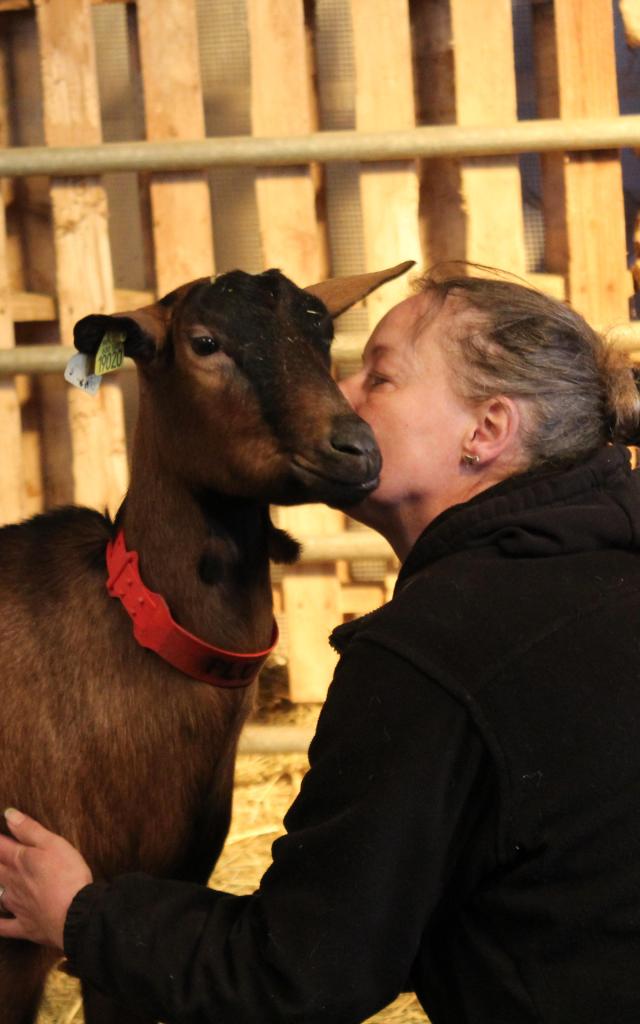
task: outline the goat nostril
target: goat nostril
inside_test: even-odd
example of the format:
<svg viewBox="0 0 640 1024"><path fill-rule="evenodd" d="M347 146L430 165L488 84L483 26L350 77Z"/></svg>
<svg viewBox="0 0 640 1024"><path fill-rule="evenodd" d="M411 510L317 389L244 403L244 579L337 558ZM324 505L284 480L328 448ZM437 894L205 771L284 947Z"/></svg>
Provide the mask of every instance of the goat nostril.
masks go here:
<svg viewBox="0 0 640 1024"><path fill-rule="evenodd" d="M359 457L370 457L376 450L376 445L370 428L362 421L348 418L335 424L330 440L331 447L341 454Z"/></svg>
<svg viewBox="0 0 640 1024"><path fill-rule="evenodd" d="M332 438L331 443L332 447L337 451L344 454L348 454L356 456L360 456L364 454L363 447L353 442L345 442L340 439Z"/></svg>

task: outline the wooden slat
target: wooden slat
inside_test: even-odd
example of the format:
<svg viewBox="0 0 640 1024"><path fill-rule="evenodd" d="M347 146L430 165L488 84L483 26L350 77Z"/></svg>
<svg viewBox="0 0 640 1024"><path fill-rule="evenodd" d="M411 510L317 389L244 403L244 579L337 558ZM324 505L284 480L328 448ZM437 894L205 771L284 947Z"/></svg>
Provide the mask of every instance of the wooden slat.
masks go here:
<svg viewBox="0 0 640 1024"><path fill-rule="evenodd" d="M48 178L36 176L14 181L13 228L11 232L18 244L11 251L10 276L14 290L27 289L32 292L51 294L55 291L55 259ZM14 95L11 102L12 114L11 121L16 141L25 146L42 145L42 109L39 50L35 17L5 18L3 36L9 47Z"/></svg>
<svg viewBox="0 0 640 1024"><path fill-rule="evenodd" d="M195 0L137 0L138 32L144 88L144 101L147 139L155 141L174 139L196 139L204 137L205 129L198 43ZM151 175L151 203L156 281L158 294L164 294L192 278L213 274L215 270L209 187L204 172L183 172Z"/></svg>
<svg viewBox="0 0 640 1024"><path fill-rule="evenodd" d="M564 167L568 242L569 247L568 288L570 301L590 320L602 323L628 315L628 298L632 289L626 263L626 246L621 166L618 152L568 154ZM618 115L618 102L612 5L596 0L555 0L555 38L558 60L559 113L561 117L578 117Z"/></svg>
<svg viewBox="0 0 640 1024"><path fill-rule="evenodd" d="M420 124L447 125L456 124L455 68L449 0L431 0L427 3L417 0L412 1L412 30L415 54L416 93ZM452 157L423 161L421 173L420 221L425 265L429 267L439 262L463 259L466 249L466 219L461 200L462 189L460 161Z"/></svg>
<svg viewBox="0 0 640 1024"><path fill-rule="evenodd" d="M386 600L385 587L378 585L346 585L341 588L341 610L345 618L354 618L368 613L380 607Z"/></svg>
<svg viewBox="0 0 640 1024"><path fill-rule="evenodd" d="M415 118L409 9L407 0L352 0L354 53L356 73L356 128L362 131L414 128ZM415 161L361 165L360 182L366 269L372 270L408 259L415 259L419 268L422 261L419 232L419 186L418 169ZM372 294L367 301L370 326L374 325L389 308L408 294L408 282L404 276Z"/></svg>
<svg viewBox="0 0 640 1024"><path fill-rule="evenodd" d="M2 432L2 458L0 462L0 525L20 519L22 511L22 487L23 481L21 439L21 415L15 381L9 378L0 382L0 424ZM9 264L7 253L6 200L12 198L4 182L0 188L0 349L11 349L15 343L14 330L11 316L10 297ZM8 66L6 42L3 38L0 42L0 145L6 146L10 143Z"/></svg>
<svg viewBox="0 0 640 1024"><path fill-rule="evenodd" d="M283 603L288 625L289 641L288 647L289 691L291 699L296 702L319 702L324 700L337 658L327 641L332 630L340 621L341 588L337 577L331 566L327 566L327 571L323 573L309 567L300 567L294 572L287 573L282 580Z"/></svg>
<svg viewBox="0 0 640 1024"><path fill-rule="evenodd" d="M11 318L16 323L15 292L25 287L34 289L44 284L53 292L54 262L52 233L50 227L50 202L47 182L39 178L13 183L14 242L18 244L9 254L9 274L12 286L10 298ZM23 18L10 22L11 31L5 33L3 39L9 51L14 89L19 87L20 104L14 104L11 118L4 119L3 142L10 142L9 121L24 145L40 140L38 134L39 118L32 113L40 107L37 92L39 84L37 35L35 18ZM20 517L28 517L42 511L44 506L40 393L32 378L17 376L15 380L21 420L21 468L22 484ZM34 200L41 195L46 195L44 217ZM46 295L50 309L55 316L53 299Z"/></svg>
<svg viewBox="0 0 640 1024"><path fill-rule="evenodd" d="M16 521L22 517L23 505L22 499L23 481L21 424L20 408L14 379L10 378L0 381L0 421L2 432L2 458L0 462L0 525ZM0 193L0 350L13 347L15 340L9 298L9 287L6 254L6 236L4 200Z"/></svg>
<svg viewBox="0 0 640 1024"><path fill-rule="evenodd" d="M21 407L22 433L22 459L23 475L22 502L22 516L26 518L44 511L45 505L42 453L41 389L37 380L31 377L27 378L23 376L15 378Z"/></svg>
<svg viewBox="0 0 640 1024"><path fill-rule="evenodd" d="M105 382L97 400L71 389L60 379L43 381L43 410L47 492L48 503L57 504L72 500L97 507L115 509L122 496L122 480L127 475L124 454L124 416L112 414L120 399L118 382ZM95 144L101 141L96 70L89 0L54 0L36 7L42 65L45 140L49 145ZM108 215L105 191L97 179L55 179L50 182L56 256L57 297L62 342L69 342L74 322L90 312L109 312L113 305L113 285L108 230ZM111 410L108 420L103 413L106 405Z"/></svg>
<svg viewBox="0 0 640 1024"><path fill-rule="evenodd" d="M542 197L542 212L545 232L544 247L544 260L547 270L562 274L566 280L568 272L568 248L564 168L564 153L542 153L540 158ZM532 9L535 77L538 116L542 118L559 118L558 78L554 12L552 3L546 2L535 4Z"/></svg>
<svg viewBox="0 0 640 1024"><path fill-rule="evenodd" d="M516 121L517 114L511 1L507 0L476 0L472 5L465 0L451 0L451 18L454 48L457 122L462 125L507 125ZM525 270L525 255L520 176L517 160L512 157L498 158L472 158L462 162L461 179L463 208L466 215L466 258L475 262L496 266L518 274Z"/></svg>
<svg viewBox="0 0 640 1024"><path fill-rule="evenodd" d="M247 14L250 39L252 132L262 136L305 134L317 128L317 110L311 87L313 71L303 0L247 0ZM322 180L310 166L264 171L257 172L256 193L264 266L277 266L302 286L327 277L327 251L323 228L316 213L316 191ZM331 629L338 623L340 589L333 565L289 569L281 585L289 636L289 674L290 696L297 701L323 700L337 659L326 641ZM319 505L276 510L277 523L298 538L336 533L344 526L343 514Z"/></svg>
<svg viewBox="0 0 640 1024"><path fill-rule="evenodd" d="M58 315L54 296L24 291L18 291L10 294L10 303L11 315L14 322L55 321Z"/></svg>
<svg viewBox="0 0 640 1024"><path fill-rule="evenodd" d="M317 129L317 109L311 89L312 69L302 0L247 0L247 13L250 42L251 76L251 110L252 132L257 136L304 135ZM326 240L316 212L316 191L319 181L311 167L304 166L299 168L265 169L257 171L256 190L264 266L276 266L302 286L325 278L328 270Z"/></svg>
<svg viewBox="0 0 640 1024"><path fill-rule="evenodd" d="M13 291L10 296L11 317L14 322L50 322L57 320L57 310L55 298L51 295L22 291ZM129 289L114 289L112 312L119 312L135 309L153 302L154 296L153 292Z"/></svg>

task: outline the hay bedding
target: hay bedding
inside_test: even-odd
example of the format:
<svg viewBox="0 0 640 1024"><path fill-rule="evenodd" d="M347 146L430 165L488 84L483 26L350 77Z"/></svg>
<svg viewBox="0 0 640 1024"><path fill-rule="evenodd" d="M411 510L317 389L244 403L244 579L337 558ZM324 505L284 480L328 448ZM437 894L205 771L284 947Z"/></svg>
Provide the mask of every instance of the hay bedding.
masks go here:
<svg viewBox="0 0 640 1024"><path fill-rule="evenodd" d="M237 764L232 824L226 845L210 881L211 887L238 894L246 894L254 890L271 859L271 845L281 832L283 816L298 792L301 780L307 768L307 756L300 754L240 755ZM38 1018L38 1024L84 1024L78 982L57 970L50 977L43 1006ZM317 709L292 705L282 700L264 702L253 720L267 720L271 722L306 724L314 720ZM370 1020L376 1024L425 1024L427 1019L413 996L404 995Z"/></svg>

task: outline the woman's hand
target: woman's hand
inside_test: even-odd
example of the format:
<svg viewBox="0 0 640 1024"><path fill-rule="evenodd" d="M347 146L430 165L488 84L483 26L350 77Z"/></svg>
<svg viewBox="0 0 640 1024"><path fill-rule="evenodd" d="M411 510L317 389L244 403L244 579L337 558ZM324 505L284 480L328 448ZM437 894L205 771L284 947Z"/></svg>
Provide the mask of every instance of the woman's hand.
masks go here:
<svg viewBox="0 0 640 1024"><path fill-rule="evenodd" d="M15 840L0 834L0 909L6 913L0 917L0 936L25 939L62 950L64 925L68 909L77 892L92 881L91 871L79 852L62 837L51 832L34 820L14 809L8 809L5 813L7 824Z"/></svg>

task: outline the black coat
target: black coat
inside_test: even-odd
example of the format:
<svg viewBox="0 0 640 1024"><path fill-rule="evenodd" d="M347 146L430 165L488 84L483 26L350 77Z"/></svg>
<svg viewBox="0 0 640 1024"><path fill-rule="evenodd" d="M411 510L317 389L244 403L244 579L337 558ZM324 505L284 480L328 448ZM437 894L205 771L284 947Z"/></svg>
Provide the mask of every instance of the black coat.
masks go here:
<svg viewBox="0 0 640 1024"><path fill-rule="evenodd" d="M70 907L64 943L73 968L99 987L172 1023L356 1022L375 1012L404 988L414 988L435 1024L638 1024L640 1013L640 483L624 448L606 448L571 471L516 477L441 515L421 536L403 567L395 596L386 607L336 630L333 640L342 655L310 751L311 768L285 821L288 834L273 845L273 863L254 896L241 897L137 875L83 889Z"/></svg>

